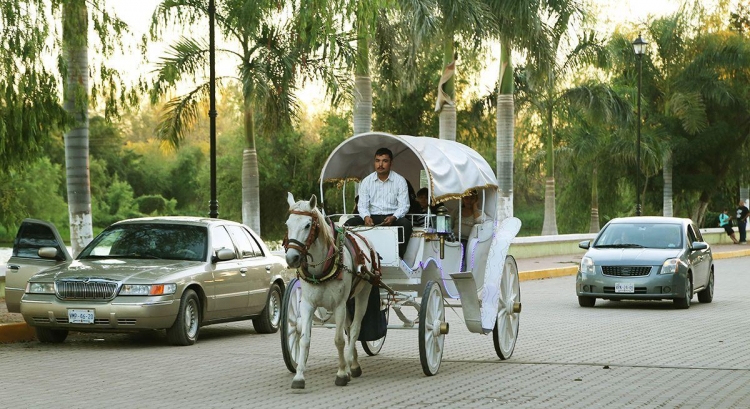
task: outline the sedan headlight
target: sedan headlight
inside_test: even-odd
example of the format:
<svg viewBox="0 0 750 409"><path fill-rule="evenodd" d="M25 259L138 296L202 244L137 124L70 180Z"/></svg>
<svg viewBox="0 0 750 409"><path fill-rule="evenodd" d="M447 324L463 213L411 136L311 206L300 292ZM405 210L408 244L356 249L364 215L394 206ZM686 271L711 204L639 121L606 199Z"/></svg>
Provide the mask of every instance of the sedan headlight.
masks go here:
<svg viewBox="0 0 750 409"><path fill-rule="evenodd" d="M26 293L33 294L55 294L54 283L38 283L28 282L26 288Z"/></svg>
<svg viewBox="0 0 750 409"><path fill-rule="evenodd" d="M176 290L176 284L153 284L149 285L137 284L125 284L120 288L119 295L147 296L166 295L174 294Z"/></svg>
<svg viewBox="0 0 750 409"><path fill-rule="evenodd" d="M593 259L589 257L584 257L581 259L580 268L580 272L586 274L595 274L595 267Z"/></svg>
<svg viewBox="0 0 750 409"><path fill-rule="evenodd" d="M660 271L660 274L675 274L678 272L678 268L680 263L680 260L676 258L672 258L674 259L667 259L663 264Z"/></svg>

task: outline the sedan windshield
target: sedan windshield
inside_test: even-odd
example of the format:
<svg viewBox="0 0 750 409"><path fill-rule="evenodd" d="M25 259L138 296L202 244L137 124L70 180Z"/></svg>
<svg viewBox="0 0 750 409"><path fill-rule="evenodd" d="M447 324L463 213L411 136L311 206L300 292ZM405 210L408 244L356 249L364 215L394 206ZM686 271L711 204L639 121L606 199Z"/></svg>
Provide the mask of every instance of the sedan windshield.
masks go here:
<svg viewBox="0 0 750 409"><path fill-rule="evenodd" d="M102 232L81 252L79 259L104 258L130 258L202 261L206 259L207 243L207 229L201 226L153 223L148 224L138 223L115 225Z"/></svg>
<svg viewBox="0 0 750 409"><path fill-rule="evenodd" d="M608 226L601 233L594 244L595 248L681 248L683 245L683 237L681 225L677 224L655 223L615 223Z"/></svg>

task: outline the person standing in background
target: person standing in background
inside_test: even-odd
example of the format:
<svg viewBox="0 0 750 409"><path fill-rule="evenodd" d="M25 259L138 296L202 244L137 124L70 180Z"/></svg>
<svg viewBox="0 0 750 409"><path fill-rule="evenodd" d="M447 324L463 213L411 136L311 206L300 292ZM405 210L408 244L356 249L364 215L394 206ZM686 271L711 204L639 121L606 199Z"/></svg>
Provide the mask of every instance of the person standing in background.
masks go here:
<svg viewBox="0 0 750 409"><path fill-rule="evenodd" d="M719 216L719 226L725 229L726 234L729 236L734 244L739 244L739 243L734 234L731 222L731 217L728 213L728 209L725 208Z"/></svg>
<svg viewBox="0 0 750 409"><path fill-rule="evenodd" d="M739 243L743 244L746 243L746 227L748 215L750 214L750 210L745 205L744 200L740 200L736 209L735 219L737 220L737 224L739 233Z"/></svg>

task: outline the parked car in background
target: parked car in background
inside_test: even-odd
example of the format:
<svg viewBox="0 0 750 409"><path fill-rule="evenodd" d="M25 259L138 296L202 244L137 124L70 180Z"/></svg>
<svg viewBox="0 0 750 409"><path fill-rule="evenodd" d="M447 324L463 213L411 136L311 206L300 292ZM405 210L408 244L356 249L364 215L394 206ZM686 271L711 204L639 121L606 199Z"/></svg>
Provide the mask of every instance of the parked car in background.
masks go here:
<svg viewBox="0 0 750 409"><path fill-rule="evenodd" d="M702 303L709 303L713 300L714 284L714 266L711 248L703 239L699 230L690 219L666 217L627 217L614 219L605 225L593 242L583 240L578 247L588 250L582 258L576 280L576 291L580 307L594 307L597 298L612 300L655 300L672 299L675 308L689 309L694 293L698 292L698 300Z"/></svg>
<svg viewBox="0 0 750 409"><path fill-rule="evenodd" d="M278 331L282 293L293 274L283 258L271 254L267 246L257 235L244 225L226 220L195 217L149 217L116 222L95 237L75 259L71 257L55 227L47 222L31 219L24 220L15 239L12 255L7 264L6 301L9 312L20 312L27 323L35 328L38 339L42 342L60 343L65 340L70 330L86 332L126 332L148 330L166 330L167 340L174 345L192 345L197 341L200 327L214 323L250 319L258 333L272 333Z"/></svg>

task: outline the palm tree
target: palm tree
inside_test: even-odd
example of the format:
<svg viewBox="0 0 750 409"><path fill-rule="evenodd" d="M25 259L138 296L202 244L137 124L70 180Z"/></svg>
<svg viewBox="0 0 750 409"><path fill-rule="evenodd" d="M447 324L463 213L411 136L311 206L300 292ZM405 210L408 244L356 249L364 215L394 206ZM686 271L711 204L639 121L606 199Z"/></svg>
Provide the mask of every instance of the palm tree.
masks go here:
<svg viewBox="0 0 750 409"><path fill-rule="evenodd" d="M64 107L74 120L73 125L64 137L66 157L67 189L70 223L71 242L73 254L77 255L93 238L89 168L88 95L88 13L86 0L71 0L63 3L62 19L63 23L63 51L66 66L64 88Z"/></svg>
<svg viewBox="0 0 750 409"><path fill-rule="evenodd" d="M297 19L281 19L276 13L279 6L276 1L252 2L241 0L229 0L216 10L217 27L227 41L237 44L237 49L222 49L216 51L237 62L237 76L218 77L217 81L236 81L242 84L244 127L246 146L243 152L242 181L243 222L260 234L259 176L256 143L256 131L260 130L268 134L288 126L298 107L293 91L297 88L298 75L316 75L325 79L330 91L336 93L337 87L333 72L337 66L329 62L338 57L332 50L324 49L322 58L314 58L310 51L329 43L328 39L313 35L319 27L311 25L321 16L312 11ZM183 77L194 76L205 69L209 49L204 41L182 38L170 48L169 53L160 63L152 97L154 101L168 89L173 89ZM167 102L157 133L161 138L174 146L179 146L186 130L195 123L201 101L207 97L209 85L206 81L187 93ZM165 0L154 13L152 27L159 30L160 23L180 22L180 15L186 21L198 21L208 15L205 5L188 0L175 1Z"/></svg>
<svg viewBox="0 0 750 409"><path fill-rule="evenodd" d="M435 109L439 114L439 135L440 139L456 140L456 101L454 73L455 74L457 54L457 40L471 42L475 48L488 38L487 34L495 31L497 27L496 22L488 6L480 0L435 0L436 8L432 9L424 7L404 9L409 18L413 19L417 32L415 36L415 41L431 41L438 39L442 51L444 70L438 85L438 93Z"/></svg>
<svg viewBox="0 0 750 409"><path fill-rule="evenodd" d="M527 65L519 81L523 81L523 92L526 102L537 110L544 125L545 140L544 144L546 152L545 167L546 182L545 187L545 209L542 235L558 235L556 216L555 193L555 126L556 110L560 109L559 105L570 97L568 89L560 89L562 80L574 77L577 72L586 67L595 66L604 67L608 62L608 54L606 49L593 33L585 33L578 38L577 44L562 57L559 62L553 62L548 65L544 64L540 66ZM562 54L562 41L568 30L568 26L580 11L576 9L569 9L569 14L559 14L551 31L551 42L554 50L558 50Z"/></svg>
<svg viewBox="0 0 750 409"><path fill-rule="evenodd" d="M523 51L527 53L530 63L536 65L545 63L555 58L549 45L548 25L542 17L548 12L570 14L570 9L575 9L579 7L575 0L485 0L498 23L497 37L500 43L500 61L497 88L497 115L496 138L497 177L500 192L499 205L499 218L505 218L513 215L513 165L515 107L514 106L514 66L512 62L512 51Z"/></svg>
<svg viewBox="0 0 750 409"><path fill-rule="evenodd" d="M574 164L590 171L585 173L590 174L591 193L589 233L596 233L600 231L598 183L599 170L613 165L626 163L627 156L618 151L622 146L615 141L623 140L623 133L628 133L629 125L634 120L631 105L607 84L591 80L565 91L562 97L568 103L569 109L567 152L569 160L565 161L569 166Z"/></svg>

